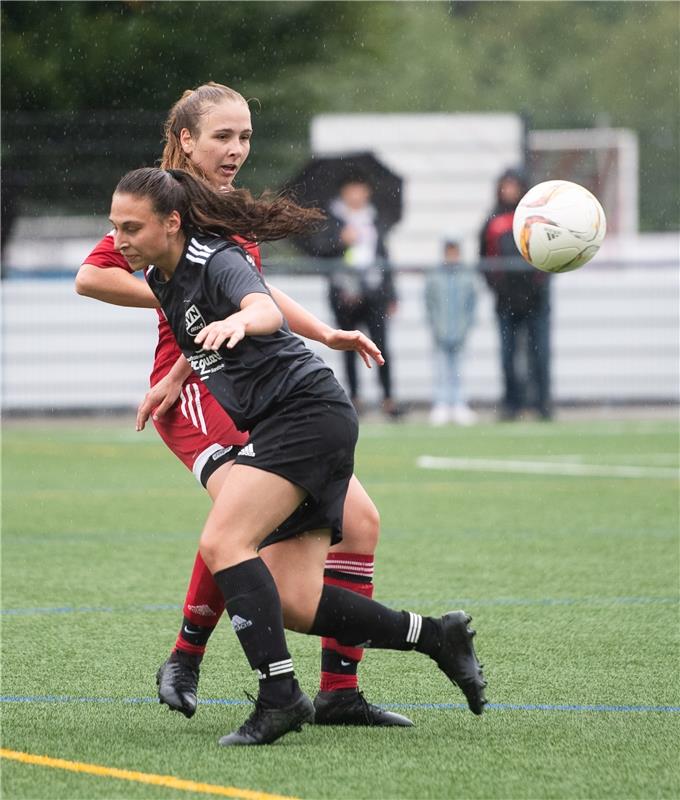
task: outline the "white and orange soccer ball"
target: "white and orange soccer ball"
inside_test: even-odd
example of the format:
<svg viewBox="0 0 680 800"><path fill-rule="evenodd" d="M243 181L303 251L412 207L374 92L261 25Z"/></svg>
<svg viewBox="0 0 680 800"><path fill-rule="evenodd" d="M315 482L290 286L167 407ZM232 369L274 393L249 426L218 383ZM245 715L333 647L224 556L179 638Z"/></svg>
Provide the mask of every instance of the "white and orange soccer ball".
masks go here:
<svg viewBox="0 0 680 800"><path fill-rule="evenodd" d="M606 233L606 220L604 210L595 196L588 190L576 183L560 180L554 180L538 184L529 190L520 201L515 211L513 221L513 236L520 253L531 265L545 272L557 273L571 271L583 266L597 253Z"/></svg>

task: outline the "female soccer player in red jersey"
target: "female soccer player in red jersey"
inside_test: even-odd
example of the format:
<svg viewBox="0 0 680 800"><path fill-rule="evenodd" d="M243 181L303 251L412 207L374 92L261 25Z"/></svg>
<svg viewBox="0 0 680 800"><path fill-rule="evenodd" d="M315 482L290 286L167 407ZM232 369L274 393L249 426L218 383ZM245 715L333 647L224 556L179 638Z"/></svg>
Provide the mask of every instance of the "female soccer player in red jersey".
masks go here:
<svg viewBox="0 0 680 800"><path fill-rule="evenodd" d="M138 411L137 428L142 429L150 413L160 437L205 487L213 500L218 494L228 469L229 448L243 444L246 440L181 355L164 315L158 310L159 334L149 390ZM211 83L186 91L169 112L166 124L162 167L184 169L207 180L218 191L230 191L235 177L249 154L252 128L249 106L243 96L223 85ZM196 710L199 667L209 637L224 610L223 598L202 558L197 554L183 609L184 619L172 653L158 672L159 699L190 718ZM329 638L322 639L321 688L315 700L317 724L410 725L408 718L368 704L358 690L357 669L363 649L344 646ZM330 550L325 567L325 583L353 590L369 598L373 595L374 555L379 535L379 517L377 509L355 476L349 484L344 510L342 542ZM78 293L119 305L159 308L148 286L130 275L130 266L115 248L110 233L99 242L80 269L75 283ZM356 349L369 367L372 358L380 365L382 358L374 344L359 332L335 330L321 322L285 294L269 287L293 332L340 350ZM253 242L239 240L260 269L260 252Z"/></svg>
<svg viewBox="0 0 680 800"><path fill-rule="evenodd" d="M240 728L219 739L222 746L267 744L315 719L315 706L298 686L283 627L308 634L333 637L349 647L366 642L379 649L415 650L428 656L464 694L473 713L483 714L485 682L471 642L470 617L463 611L450 612L437 619L406 611L397 612L357 593L322 582L329 544L340 540L345 499L352 474L358 427L356 412L328 366L293 335L253 262L232 239L234 233L272 239L302 231L315 214L281 199L255 201L243 190L218 194L184 170L147 168L128 173L118 184L110 206L115 245L134 270L148 267L146 278L185 357L241 431L250 431L247 444L230 452L231 463L200 536L199 550L223 597L234 630L260 685L254 711Z"/></svg>

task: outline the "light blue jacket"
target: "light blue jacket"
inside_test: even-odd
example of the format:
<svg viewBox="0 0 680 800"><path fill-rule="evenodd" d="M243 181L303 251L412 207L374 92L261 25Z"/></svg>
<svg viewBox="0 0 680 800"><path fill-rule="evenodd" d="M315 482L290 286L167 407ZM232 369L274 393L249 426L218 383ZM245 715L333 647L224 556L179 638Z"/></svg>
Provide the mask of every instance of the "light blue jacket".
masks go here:
<svg viewBox="0 0 680 800"><path fill-rule="evenodd" d="M428 319L435 342L442 347L461 347L474 320L476 303L477 279L475 271L460 264L445 264L429 271L427 275L425 289L425 301Z"/></svg>

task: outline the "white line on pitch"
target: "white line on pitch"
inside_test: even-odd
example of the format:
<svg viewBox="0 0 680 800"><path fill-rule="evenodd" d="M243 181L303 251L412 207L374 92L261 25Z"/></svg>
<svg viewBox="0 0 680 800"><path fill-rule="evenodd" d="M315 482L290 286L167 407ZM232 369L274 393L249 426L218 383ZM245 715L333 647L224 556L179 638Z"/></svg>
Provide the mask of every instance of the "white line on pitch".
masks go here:
<svg viewBox="0 0 680 800"><path fill-rule="evenodd" d="M426 469L516 473L561 475L582 477L586 476L624 478L678 478L680 474L678 469L635 466L596 465L577 463L557 463L549 461L522 461L498 459L481 459L439 457L424 455L417 458L416 463L418 467Z"/></svg>

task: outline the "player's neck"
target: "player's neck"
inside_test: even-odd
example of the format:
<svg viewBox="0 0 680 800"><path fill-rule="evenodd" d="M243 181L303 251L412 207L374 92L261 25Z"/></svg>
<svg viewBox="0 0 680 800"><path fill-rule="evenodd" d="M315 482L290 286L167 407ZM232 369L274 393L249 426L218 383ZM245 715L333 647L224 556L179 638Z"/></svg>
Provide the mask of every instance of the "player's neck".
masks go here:
<svg viewBox="0 0 680 800"><path fill-rule="evenodd" d="M185 247L186 237L183 232L180 231L177 236L171 242L165 254L160 258L155 261L155 267L162 273L166 280L169 280L173 275L182 256Z"/></svg>

